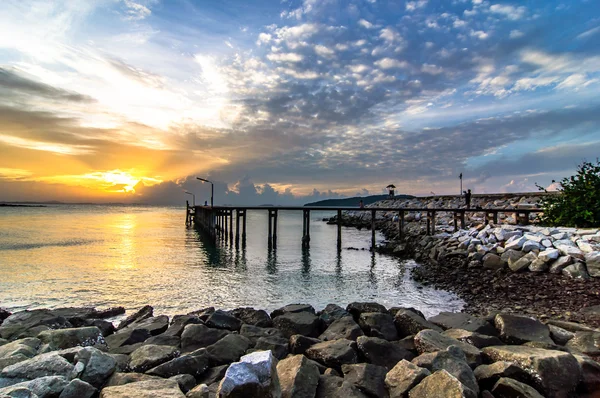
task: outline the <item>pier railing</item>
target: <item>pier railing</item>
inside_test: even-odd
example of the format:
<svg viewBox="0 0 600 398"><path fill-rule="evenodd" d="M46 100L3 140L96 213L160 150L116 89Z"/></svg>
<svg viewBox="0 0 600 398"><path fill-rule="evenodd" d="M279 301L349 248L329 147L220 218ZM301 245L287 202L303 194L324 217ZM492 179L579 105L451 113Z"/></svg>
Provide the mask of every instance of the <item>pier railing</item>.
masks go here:
<svg viewBox="0 0 600 398"><path fill-rule="evenodd" d="M246 236L246 219L247 211L268 211L268 244L270 248L277 245L277 223L279 211L301 211L303 215L302 246L308 248L310 244L310 214L315 211L330 212L337 212L337 246L341 249L342 235L342 211L363 212L371 212L371 249L376 247L376 220L377 212L392 213L397 214L397 225L399 236L403 236L406 214L418 212L426 214L426 234L431 235L435 234L436 216L440 213L452 213L454 230L466 228L465 213L483 213L485 224L492 223L497 224L500 213L514 213L516 224L521 225L529 225L530 214L544 212L538 208L493 208L489 209L471 208L370 208L344 207L291 207L279 206L275 207L267 206L192 206L186 205L186 223L193 223L213 239L220 238L227 239L239 246L240 240L245 244ZM232 224L235 213L235 230Z"/></svg>

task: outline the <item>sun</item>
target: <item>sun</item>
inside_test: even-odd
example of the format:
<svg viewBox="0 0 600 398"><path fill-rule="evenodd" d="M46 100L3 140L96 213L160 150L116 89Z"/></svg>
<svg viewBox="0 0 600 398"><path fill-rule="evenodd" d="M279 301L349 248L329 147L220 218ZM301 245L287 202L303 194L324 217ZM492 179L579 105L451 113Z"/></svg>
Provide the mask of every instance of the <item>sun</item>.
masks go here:
<svg viewBox="0 0 600 398"><path fill-rule="evenodd" d="M113 192L135 192L134 186L139 183L143 179L134 176L126 172L116 170L112 171L95 173L100 181L110 185L103 190Z"/></svg>

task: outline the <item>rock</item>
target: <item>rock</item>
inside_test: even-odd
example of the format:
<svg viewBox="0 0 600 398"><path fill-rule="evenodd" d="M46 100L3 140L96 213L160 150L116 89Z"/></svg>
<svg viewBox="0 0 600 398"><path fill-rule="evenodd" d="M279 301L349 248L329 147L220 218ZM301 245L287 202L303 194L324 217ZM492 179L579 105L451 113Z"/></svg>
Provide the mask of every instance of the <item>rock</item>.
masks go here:
<svg viewBox="0 0 600 398"><path fill-rule="evenodd" d="M230 334L205 349L210 363L214 366L227 364L238 360L250 346L250 341L246 337L235 334Z"/></svg>
<svg viewBox="0 0 600 398"><path fill-rule="evenodd" d="M115 355L124 355L128 356L136 350L145 344L145 342L139 342L141 343L137 343L129 345L125 345L121 347L111 348L109 349L109 353Z"/></svg>
<svg viewBox="0 0 600 398"><path fill-rule="evenodd" d="M111 351L117 348L144 342L146 340L151 337L149 331L144 329L125 329L121 331L106 337L105 340Z"/></svg>
<svg viewBox="0 0 600 398"><path fill-rule="evenodd" d="M487 253L483 258L483 268L494 270L497 270L502 269L506 267L507 263L501 259L501 257L496 254L491 253Z"/></svg>
<svg viewBox="0 0 600 398"><path fill-rule="evenodd" d="M199 384L193 388L186 394L186 398L209 398L210 396L210 392L209 387L205 384Z"/></svg>
<svg viewBox="0 0 600 398"><path fill-rule="evenodd" d="M506 250L502 253L501 258L501 260L507 263L510 261L516 261L518 260L526 254L522 252L523 251L510 249L511 250Z"/></svg>
<svg viewBox="0 0 600 398"><path fill-rule="evenodd" d="M415 387L409 392L409 398L429 398L434 397L457 398L476 398L477 394L464 385L457 379L446 371L444 370L440 370L426 377Z"/></svg>
<svg viewBox="0 0 600 398"><path fill-rule="evenodd" d="M318 313L319 317L324 325L328 327L335 321L344 317L351 316L351 314L347 311L341 307L335 304L328 304L323 310Z"/></svg>
<svg viewBox="0 0 600 398"><path fill-rule="evenodd" d="M375 302L353 302L347 305L346 310L353 316L355 320L359 320L358 319L361 313L371 313L375 312L382 313L388 313L388 310L382 305Z"/></svg>
<svg viewBox="0 0 600 398"><path fill-rule="evenodd" d="M585 256L585 260L587 269L590 275L591 276L595 278L600 276L600 252L594 252L590 253L586 253Z"/></svg>
<svg viewBox="0 0 600 398"><path fill-rule="evenodd" d="M176 375L183 374L189 374L197 378L199 378L209 368L209 362L207 356L199 355L194 356L190 355L181 356L159 365L147 371L146 374L157 376L164 378L169 378Z"/></svg>
<svg viewBox="0 0 600 398"><path fill-rule="evenodd" d="M23 311L12 314L4 320L0 326L0 337L4 339L11 340L27 337L36 337L42 330L69 328L73 326L64 317L55 315L51 310L43 309L38 310Z"/></svg>
<svg viewBox="0 0 600 398"><path fill-rule="evenodd" d="M0 378L32 380L38 378L48 376L61 376L68 378L74 370L74 366L61 356L54 352L39 355L32 358L4 368L0 373Z"/></svg>
<svg viewBox="0 0 600 398"><path fill-rule="evenodd" d="M133 323L149 318L153 316L153 307L146 305L139 310L133 314L129 316L124 320L119 323L117 330L123 329Z"/></svg>
<svg viewBox="0 0 600 398"><path fill-rule="evenodd" d="M172 319L171 323L166 331L157 337L162 336L173 336L180 337L184 330L185 326L192 324L198 324L202 323L199 317L194 315L175 315Z"/></svg>
<svg viewBox="0 0 600 398"><path fill-rule="evenodd" d="M499 345L503 345L503 343L498 337L492 336L482 334L461 329L448 329L441 334L446 336L471 345L479 349L489 346Z"/></svg>
<svg viewBox="0 0 600 398"><path fill-rule="evenodd" d="M18 356L21 356L25 358L32 358L37 354L37 350L41 343L39 339L29 337L31 338L26 338L7 343L7 344L0 346L0 358L6 358Z"/></svg>
<svg viewBox="0 0 600 398"><path fill-rule="evenodd" d="M4 388L0 388L0 397L10 397L19 398L23 397L40 398L47 398L59 396L68 383L67 379L62 376L46 376L27 381L24 381Z"/></svg>
<svg viewBox="0 0 600 398"><path fill-rule="evenodd" d="M506 242L504 246L505 250L521 250L523 246L527 240L524 236L519 237L515 236L515 237L510 239Z"/></svg>
<svg viewBox="0 0 600 398"><path fill-rule="evenodd" d="M527 372L510 362L503 361L499 361L488 365L480 365L475 369L474 374L481 389L491 390L500 378L508 377L515 380L525 383L531 382L531 378Z"/></svg>
<svg viewBox="0 0 600 398"><path fill-rule="evenodd" d="M185 397L176 381L168 379L151 379L153 380L148 380L130 383L123 385L107 387L101 390L100 398L154 398L158 397L165 398L183 398Z"/></svg>
<svg viewBox="0 0 600 398"><path fill-rule="evenodd" d="M541 245L539 243L532 240L527 240L523 245L521 250L525 253L528 253L532 251L537 250L539 251L541 249Z"/></svg>
<svg viewBox="0 0 600 398"><path fill-rule="evenodd" d="M577 262L566 267L562 270L562 274L571 278L572 279L577 279L586 280L590 278L586 267L583 263Z"/></svg>
<svg viewBox="0 0 600 398"><path fill-rule="evenodd" d="M264 310L256 310L252 308L249 307L245 308L237 308L231 311L231 315L239 319L244 323L250 325L261 327L271 327L273 326L271 318Z"/></svg>
<svg viewBox="0 0 600 398"><path fill-rule="evenodd" d="M553 397L564 396L575 390L580 377L580 369L576 359L571 354L560 351L550 350L520 346L495 346L493 347L487 347L482 350L485 357L491 362L502 361L508 361L521 368L531 376L534 388L547 397Z"/></svg>
<svg viewBox="0 0 600 398"><path fill-rule="evenodd" d="M176 347L180 346L181 339L177 336L166 335L165 333L155 336L148 338L143 344L163 345Z"/></svg>
<svg viewBox="0 0 600 398"><path fill-rule="evenodd" d="M200 348L204 348L210 346L229 334L229 332L225 330L213 329L201 324L190 324L185 327L181 337L181 352L191 352Z"/></svg>
<svg viewBox="0 0 600 398"><path fill-rule="evenodd" d="M358 362L357 352L355 348L357 343L353 341L345 339L339 339L337 340L328 341L316 344L309 348L305 353L308 358L316 361L326 366L337 370L341 370L341 365L346 364L353 364Z"/></svg>
<svg viewBox="0 0 600 398"><path fill-rule="evenodd" d="M574 243L569 240L558 240L553 243L555 248L559 250L562 255L569 256L583 260L584 260L584 254Z"/></svg>
<svg viewBox="0 0 600 398"><path fill-rule="evenodd" d="M279 329L286 338L288 338L295 334L299 334L311 337L317 337L319 334L319 329L320 321L318 317L309 311L304 311L300 312L291 312L285 313L274 318L273 321L274 326Z"/></svg>
<svg viewBox="0 0 600 398"><path fill-rule="evenodd" d="M545 262L539 259L535 259L537 260L532 261L528 268L530 272L545 272L549 270L549 265Z"/></svg>
<svg viewBox="0 0 600 398"><path fill-rule="evenodd" d="M358 320L359 325L365 333L373 337L380 337L390 341L398 340L398 334L394 323L394 319L389 313L371 312L361 313Z"/></svg>
<svg viewBox="0 0 600 398"><path fill-rule="evenodd" d="M100 330L96 327L84 327L82 328L71 328L55 330L49 330L41 332L38 336L38 339L46 346L39 349L43 352L46 352L64 349L79 346L83 347L90 346L102 347L101 349L107 349L105 340Z"/></svg>
<svg viewBox="0 0 600 398"><path fill-rule="evenodd" d="M423 354L413 360L413 364L427 369L432 372L440 370L445 370L458 379L462 383L476 393L480 391L475 376L468 363L464 353L461 349L455 346L451 346L444 350Z"/></svg>
<svg viewBox="0 0 600 398"><path fill-rule="evenodd" d="M596 356L600 355L600 332L582 331L577 331L572 339L570 339L566 345L567 348L574 352L580 353L592 356Z"/></svg>
<svg viewBox="0 0 600 398"><path fill-rule="evenodd" d="M385 375L385 383L388 388L390 398L403 398L408 396L408 392L423 379L431 374L429 370L417 366L405 360L401 360Z"/></svg>
<svg viewBox="0 0 600 398"><path fill-rule="evenodd" d="M477 348L471 345L441 334L433 330L422 330L415 336L414 340L417 350L420 354L445 350L454 345L464 352L467 359L468 364L473 367L477 366L482 363L481 351Z"/></svg>
<svg viewBox="0 0 600 398"><path fill-rule="evenodd" d="M475 332L492 336L497 335L497 332L493 325L483 319L464 313L440 312L439 314L428 319L428 321L444 329L460 329L472 332Z"/></svg>
<svg viewBox="0 0 600 398"><path fill-rule="evenodd" d="M275 336L270 337L263 337L259 338L255 346L255 350L271 350L274 356L279 360L284 358L288 355L289 351L289 343L288 339L281 337Z"/></svg>
<svg viewBox="0 0 600 398"><path fill-rule="evenodd" d="M550 332L547 326L533 318L524 316L509 314L498 314L494 319L496 328L499 330L501 339L508 344L522 344L531 341L538 341L552 344L553 342L550 336Z"/></svg>
<svg viewBox="0 0 600 398"><path fill-rule="evenodd" d="M281 388L282 398L311 398L315 396L319 380L320 373L318 368L313 361L308 360L304 355L296 355L280 361L277 365L277 373Z"/></svg>
<svg viewBox="0 0 600 398"><path fill-rule="evenodd" d="M336 397L338 391L342 385L345 380L341 377L330 375L320 375L315 397L318 398L323 398Z"/></svg>
<svg viewBox="0 0 600 398"><path fill-rule="evenodd" d="M277 371L277 359L273 357L270 351L262 351L243 356L240 361L230 365L218 388L217 396L224 397L269 398L281 397L281 389Z"/></svg>
<svg viewBox="0 0 600 398"><path fill-rule="evenodd" d="M196 380L192 375L188 374L179 374L169 378L169 379L177 382L180 388L180 389L183 393L187 393L188 392L196 386Z"/></svg>
<svg viewBox="0 0 600 398"><path fill-rule="evenodd" d="M412 307L392 307L388 310L390 314L395 317L397 313L404 310L413 312L414 313L422 318L425 318L425 315L420 311Z"/></svg>
<svg viewBox="0 0 600 398"><path fill-rule="evenodd" d="M136 373L135 372L127 373L115 372L111 376L106 383L105 387L112 386L116 386L123 385L136 382L150 380L156 380L160 378L152 376L146 374Z"/></svg>
<svg viewBox="0 0 600 398"><path fill-rule="evenodd" d="M271 318L274 318L281 315L288 313L295 313L306 312L310 313L314 315L315 311L311 305L307 304L290 304L275 310L270 314Z"/></svg>
<svg viewBox="0 0 600 398"><path fill-rule="evenodd" d="M294 335L290 337L289 344L290 353L295 355L298 354L304 354L307 349L316 344L321 342L321 339L312 338L300 335Z"/></svg>
<svg viewBox="0 0 600 398"><path fill-rule="evenodd" d="M357 340L357 347L362 358L363 358L369 363L385 367L391 370L400 360L410 360L414 358L414 354L399 345L380 338L360 336Z"/></svg>
<svg viewBox="0 0 600 398"><path fill-rule="evenodd" d="M370 396L383 397L387 395L385 380L387 368L371 364L362 364L354 364L350 365L346 364L342 365L342 371L344 375L344 381L352 384L361 391Z"/></svg>
<svg viewBox="0 0 600 398"><path fill-rule="evenodd" d="M220 329L226 329L232 331L236 331L240 330L242 323L239 319L221 310L217 310L207 318L209 319L205 322L208 327Z"/></svg>
<svg viewBox="0 0 600 398"><path fill-rule="evenodd" d="M137 349L131 354L130 367L134 372L144 372L159 365L169 361L178 355L178 351L175 347L156 345L144 345Z"/></svg>
<svg viewBox="0 0 600 398"><path fill-rule="evenodd" d="M545 398L538 392L532 387L528 385L512 379L503 377L499 379L497 383L494 386L492 390L494 397L501 398Z"/></svg>
<svg viewBox="0 0 600 398"><path fill-rule="evenodd" d="M589 327L578 323L565 321L554 319L549 319L547 322L548 325L552 325L560 327L571 332L584 331L595 331L595 329Z"/></svg>
<svg viewBox="0 0 600 398"><path fill-rule="evenodd" d="M431 329L437 331L442 332L442 329L436 325L432 323L427 321L422 317L411 311L407 310L401 310L396 313L394 320L398 333L400 337L404 337L408 335L412 335L417 334L420 330Z"/></svg>
<svg viewBox="0 0 600 398"><path fill-rule="evenodd" d="M543 251L538 254L538 259L546 263L549 263L559 258L559 251L556 249L550 248L552 249L547 249Z"/></svg>
<svg viewBox="0 0 600 398"><path fill-rule="evenodd" d="M564 268L569 265L573 263L573 258L570 256L560 256L558 259L551 264L549 272L554 274L558 274L561 273Z"/></svg>
<svg viewBox="0 0 600 398"><path fill-rule="evenodd" d="M364 393L353 384L348 382L344 380L341 386L337 390L334 394L335 397L356 398L369 398L369 395Z"/></svg>
<svg viewBox="0 0 600 398"><path fill-rule="evenodd" d="M600 391L600 364L588 357L578 355L574 355L580 367L581 375L580 383L577 389L584 393L588 392L590 393Z"/></svg>
<svg viewBox="0 0 600 398"><path fill-rule="evenodd" d="M361 328L354 320L351 316L346 316L336 320L332 322L329 326L319 337L319 339L324 341L341 339L343 338L351 340L356 340L359 336L363 336L364 334Z"/></svg>
<svg viewBox="0 0 600 398"><path fill-rule="evenodd" d="M556 344L560 345L564 345L575 336L574 333L560 327L550 324L547 326L549 327L550 335L552 339Z"/></svg>
<svg viewBox="0 0 600 398"><path fill-rule="evenodd" d="M75 356L75 360L77 364L81 363L85 365L83 373L78 377L82 380L97 388L101 388L101 387L115 371L117 367L117 361L112 356L92 347L87 347L80 350Z"/></svg>
<svg viewBox="0 0 600 398"><path fill-rule="evenodd" d="M240 335L248 338L253 346L257 343L258 339L264 337L283 337L283 335L279 329L273 328L267 328L255 326L251 325L243 324L240 330Z"/></svg>
<svg viewBox="0 0 600 398"><path fill-rule="evenodd" d="M79 379L72 379L69 383L60 394L59 398L91 398L97 393L97 389L88 383Z"/></svg>
<svg viewBox="0 0 600 398"><path fill-rule="evenodd" d="M139 319L127 325L127 327L123 328L119 324L119 330L131 329L138 330L147 330L151 336L155 336L160 334L164 332L168 329L169 323L169 319L167 315L163 315L156 317L148 317L143 319Z"/></svg>
<svg viewBox="0 0 600 398"><path fill-rule="evenodd" d="M534 252L529 252L519 259L515 261L511 260L508 261L508 265L512 272L518 272L527 269L532 262L537 258Z"/></svg>
<svg viewBox="0 0 600 398"><path fill-rule="evenodd" d="M205 322L211 314L215 312L215 308L213 307L207 307L209 308L204 308L199 310L193 311L187 314L188 315L196 316L203 322Z"/></svg>

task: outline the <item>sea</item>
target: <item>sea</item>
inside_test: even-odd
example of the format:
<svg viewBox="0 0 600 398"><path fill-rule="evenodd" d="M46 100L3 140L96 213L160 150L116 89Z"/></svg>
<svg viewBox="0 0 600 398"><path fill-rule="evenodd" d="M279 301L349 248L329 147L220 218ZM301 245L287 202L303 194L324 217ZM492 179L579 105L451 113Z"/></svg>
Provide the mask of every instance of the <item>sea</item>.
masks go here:
<svg viewBox="0 0 600 398"><path fill-rule="evenodd" d="M298 211L279 211L278 239L276 248L269 248L267 242L267 210L247 211L247 244L238 246L221 240L213 242L192 226L185 226L185 207L56 204L43 207L0 207L0 307L13 311L28 309L79 306L108 307L123 306L130 312L148 304L154 306L156 314L181 314L211 306L225 310L245 306L270 310L292 303L307 303L319 310L331 302L344 306L353 301L376 301L388 307L397 306L415 307L430 317L442 311L459 311L465 303L454 294L418 284L411 277L411 270L419 265L413 261L370 252L370 231L342 228L342 251L336 250L337 227L323 221L332 212L311 212L311 240L309 249L301 248L302 214ZM377 238L380 243L384 238L378 234Z"/></svg>

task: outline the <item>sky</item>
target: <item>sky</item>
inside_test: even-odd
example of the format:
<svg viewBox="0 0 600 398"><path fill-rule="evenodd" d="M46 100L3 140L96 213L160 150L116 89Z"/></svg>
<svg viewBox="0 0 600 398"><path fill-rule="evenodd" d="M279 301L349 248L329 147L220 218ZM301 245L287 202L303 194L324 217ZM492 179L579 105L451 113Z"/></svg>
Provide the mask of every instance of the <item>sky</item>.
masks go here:
<svg viewBox="0 0 600 398"><path fill-rule="evenodd" d="M595 0L530 0L526 1L442 0L261 0L1 0L0 5L0 201L44 201L182 204L194 194L198 203L210 198L210 185L196 180L197 176L214 181L215 204L298 204L321 199L383 193L387 184L394 183L398 192L417 195L460 193L459 173L464 175L463 188L478 193L535 191L571 174L583 160L594 161L600 151L600 3Z"/></svg>

